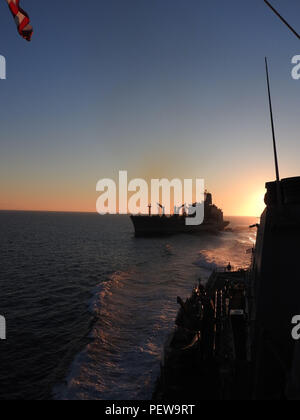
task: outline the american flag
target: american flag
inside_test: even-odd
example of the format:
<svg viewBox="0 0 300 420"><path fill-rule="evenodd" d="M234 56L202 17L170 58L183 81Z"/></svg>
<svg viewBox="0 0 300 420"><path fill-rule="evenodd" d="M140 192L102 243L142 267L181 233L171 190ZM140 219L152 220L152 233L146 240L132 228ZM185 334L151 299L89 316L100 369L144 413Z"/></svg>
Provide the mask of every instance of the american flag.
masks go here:
<svg viewBox="0 0 300 420"><path fill-rule="evenodd" d="M6 0L9 6L11 12L13 16L18 29L19 34L26 40L31 42L31 38L33 33L33 29L31 25L30 24L30 20L28 14L19 6L20 0Z"/></svg>

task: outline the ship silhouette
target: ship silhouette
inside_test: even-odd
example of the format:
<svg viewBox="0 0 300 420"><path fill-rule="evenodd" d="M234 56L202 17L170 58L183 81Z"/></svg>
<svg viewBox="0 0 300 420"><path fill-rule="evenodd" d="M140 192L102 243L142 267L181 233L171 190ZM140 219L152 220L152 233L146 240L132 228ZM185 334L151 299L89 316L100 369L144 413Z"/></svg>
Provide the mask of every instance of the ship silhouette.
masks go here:
<svg viewBox="0 0 300 420"><path fill-rule="evenodd" d="M206 191L204 199L204 219L202 224L196 225L189 225L185 222L190 218L195 217L195 209L198 203L195 203L186 210L186 206L184 205L176 209L173 215L164 215L165 208L160 204L158 204L163 213L159 215L151 215L151 206L149 206L149 215L143 215L131 216L135 231L135 237L149 237L182 234L199 234L207 232L214 233L224 230L230 223L224 220L223 211L213 204L212 194Z"/></svg>

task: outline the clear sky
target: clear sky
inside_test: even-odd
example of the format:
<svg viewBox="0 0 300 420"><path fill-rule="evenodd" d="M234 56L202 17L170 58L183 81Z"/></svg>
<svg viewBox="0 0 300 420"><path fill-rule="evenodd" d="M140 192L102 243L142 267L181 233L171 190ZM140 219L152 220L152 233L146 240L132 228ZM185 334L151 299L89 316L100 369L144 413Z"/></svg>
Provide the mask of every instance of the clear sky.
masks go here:
<svg viewBox="0 0 300 420"><path fill-rule="evenodd" d="M96 196L95 185L100 178L115 178L119 170L128 170L130 178L176 177L189 178L202 177L214 195L215 202L229 215L258 215L263 207L264 182L274 178L271 136L265 83L264 56L269 56L273 99L282 177L300 175L299 107L300 103L300 82L291 78L291 58L300 52L300 43L260 0L84 0L38 2L34 0L23 0L22 5L30 14L35 31L32 43L28 44L19 37L6 3L2 0L0 4L0 54L6 56L8 79L0 82L1 106L0 125L0 209L95 211ZM300 0L272 0L285 17L300 31Z"/></svg>

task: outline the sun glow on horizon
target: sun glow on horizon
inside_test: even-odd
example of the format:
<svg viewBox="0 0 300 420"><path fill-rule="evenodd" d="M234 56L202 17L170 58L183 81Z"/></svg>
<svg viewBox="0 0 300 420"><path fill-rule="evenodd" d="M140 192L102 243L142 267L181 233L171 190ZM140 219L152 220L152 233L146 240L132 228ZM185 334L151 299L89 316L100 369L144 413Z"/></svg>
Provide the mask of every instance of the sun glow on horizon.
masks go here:
<svg viewBox="0 0 300 420"><path fill-rule="evenodd" d="M264 199L265 195L265 191L260 190L249 195L247 201L244 201L242 206L238 210L239 215L242 216L260 217L266 206L265 205Z"/></svg>

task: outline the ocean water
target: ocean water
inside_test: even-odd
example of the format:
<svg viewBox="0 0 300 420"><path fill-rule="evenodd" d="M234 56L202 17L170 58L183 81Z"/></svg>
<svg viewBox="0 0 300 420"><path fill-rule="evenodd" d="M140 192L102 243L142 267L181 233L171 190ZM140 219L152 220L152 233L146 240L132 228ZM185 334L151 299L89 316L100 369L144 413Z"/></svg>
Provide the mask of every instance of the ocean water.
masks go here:
<svg viewBox="0 0 300 420"><path fill-rule="evenodd" d="M5 316L7 323L7 341L0 341L0 399L85 399L150 399L159 370L159 365L164 341L173 327L178 308L176 302L177 296L187 297L200 277L205 282L214 268L228 265L229 260L234 267L248 267L251 256L246 252L255 242L256 231L248 228L249 224L258 222L253 218L230 218L232 231L222 233L218 235L185 236L151 239L135 239L129 217L122 216L102 216L87 214L0 212L0 315Z"/></svg>

